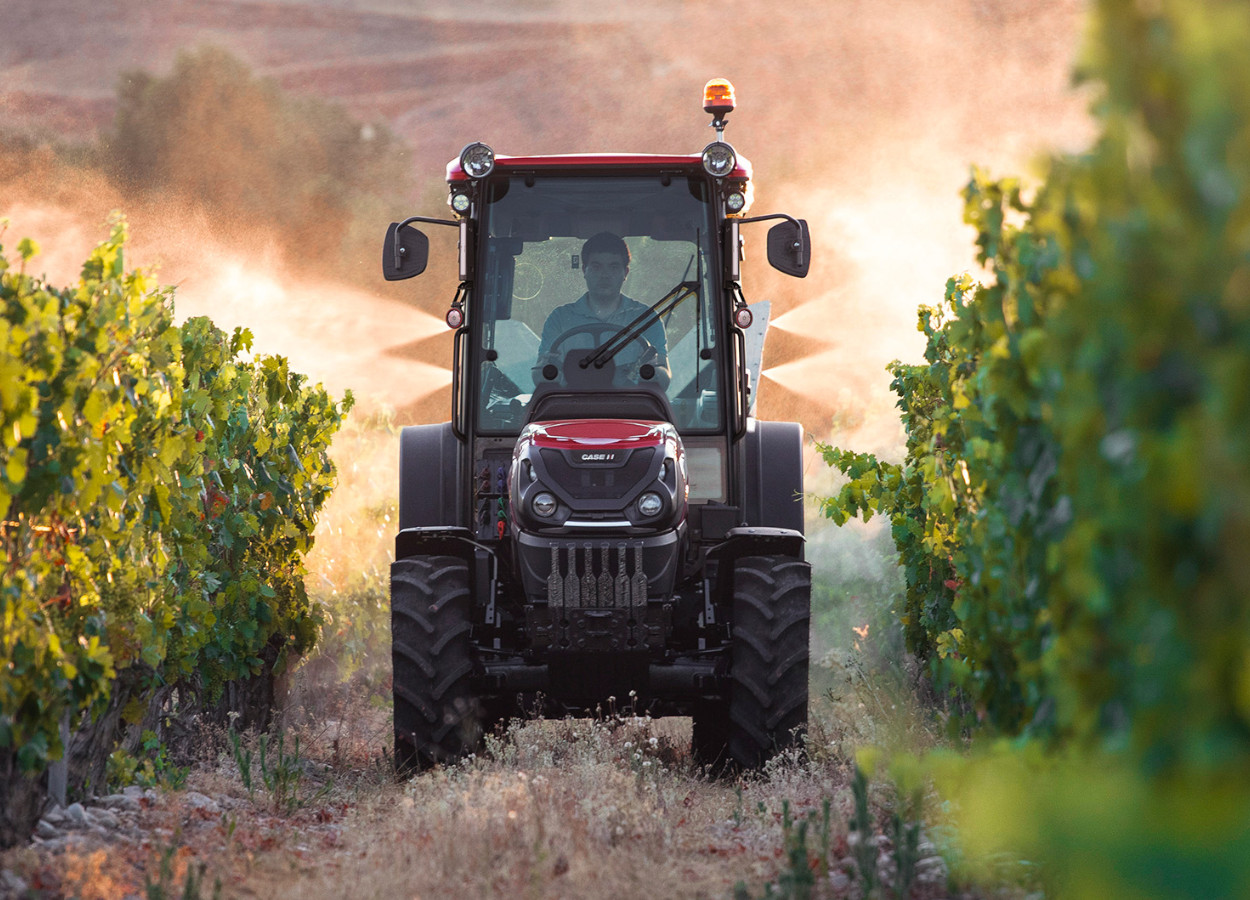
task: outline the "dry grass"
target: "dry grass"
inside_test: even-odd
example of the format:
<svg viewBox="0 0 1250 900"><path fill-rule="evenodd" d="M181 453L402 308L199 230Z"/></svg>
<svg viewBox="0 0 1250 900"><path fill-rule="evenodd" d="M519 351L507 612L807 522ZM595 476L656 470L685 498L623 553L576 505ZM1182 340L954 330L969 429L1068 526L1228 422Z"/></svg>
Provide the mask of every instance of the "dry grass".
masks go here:
<svg viewBox="0 0 1250 900"><path fill-rule="evenodd" d="M807 758L779 758L761 774L737 780L711 780L689 760L689 721L617 715L598 720L514 722L507 734L489 737L482 754L397 784L385 752L391 736L387 710L367 705L332 724L292 727L285 736L288 753L297 733L301 739L299 803L277 807L256 773L250 795L223 735L205 735L202 746L216 749L195 764L185 790L163 793L140 812L133 834L79 835L60 853L30 848L3 856L2 864L51 897L184 896L188 879L203 878L193 896L210 897L216 880L225 898L505 897L510 898L731 897L740 881L753 898L794 871L793 830L786 823L811 818L811 836L800 856L814 883L808 894L780 892L777 896L860 897L853 862L851 767L835 746L813 741ZM874 815L884 822L893 800L880 786L873 793ZM949 896L944 880L911 893L918 898ZM827 838L816 836L825 801L831 811ZM830 721L816 721L814 737L837 730ZM211 797L215 805L204 809L191 791ZM243 744L257 750L256 735L248 735Z"/></svg>

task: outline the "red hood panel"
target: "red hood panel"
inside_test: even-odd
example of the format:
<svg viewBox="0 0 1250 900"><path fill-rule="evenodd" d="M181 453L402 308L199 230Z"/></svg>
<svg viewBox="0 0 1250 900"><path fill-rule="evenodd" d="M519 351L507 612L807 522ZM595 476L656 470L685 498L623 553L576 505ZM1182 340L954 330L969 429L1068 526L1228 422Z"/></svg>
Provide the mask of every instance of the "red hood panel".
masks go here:
<svg viewBox="0 0 1250 900"><path fill-rule="evenodd" d="M547 422L535 426L532 437L535 446L561 449L582 448L627 449L660 445L675 435L672 425L664 422L610 419L578 419Z"/></svg>

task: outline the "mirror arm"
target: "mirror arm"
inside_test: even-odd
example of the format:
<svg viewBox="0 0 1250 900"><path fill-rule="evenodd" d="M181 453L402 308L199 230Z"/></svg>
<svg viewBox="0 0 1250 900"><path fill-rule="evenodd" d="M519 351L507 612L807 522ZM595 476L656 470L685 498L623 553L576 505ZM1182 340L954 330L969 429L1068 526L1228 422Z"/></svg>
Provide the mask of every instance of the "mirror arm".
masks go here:
<svg viewBox="0 0 1250 900"><path fill-rule="evenodd" d="M459 222L452 220L448 220L419 216L411 216L398 223L395 232L394 261L395 268L399 269L402 264L402 247L400 243L400 234L402 228L415 222L459 227Z"/></svg>
<svg viewBox="0 0 1250 900"><path fill-rule="evenodd" d="M460 222L456 220L449 220L418 216L410 216L397 224L401 227L416 222L421 222L431 224L435 224L458 227Z"/></svg>
<svg viewBox="0 0 1250 900"><path fill-rule="evenodd" d="M736 220L741 224L777 219L783 219L791 223L797 228L801 228L798 221L790 215L782 213L777 213L745 218ZM803 250L801 241L795 244L793 248L795 252L796 262L800 267L803 265Z"/></svg>

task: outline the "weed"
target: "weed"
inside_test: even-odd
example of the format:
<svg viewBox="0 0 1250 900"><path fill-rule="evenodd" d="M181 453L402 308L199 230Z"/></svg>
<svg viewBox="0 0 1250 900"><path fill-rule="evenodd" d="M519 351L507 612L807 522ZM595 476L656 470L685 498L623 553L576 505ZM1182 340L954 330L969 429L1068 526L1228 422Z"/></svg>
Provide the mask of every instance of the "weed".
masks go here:
<svg viewBox="0 0 1250 900"><path fill-rule="evenodd" d="M826 878L829 873L829 860L831 849L831 841L832 835L831 828L832 820L831 809L832 805L830 799L824 798L822 802L822 812L820 830L820 873L822 878Z"/></svg>
<svg viewBox="0 0 1250 900"><path fill-rule="evenodd" d="M178 790L184 787L189 773L189 767L177 766L170 762L167 748L152 730L143 730L141 738L144 759L137 758L122 748L115 750L109 757L106 764L106 782L111 790L131 785L139 785L143 787L160 787L170 790Z"/></svg>
<svg viewBox="0 0 1250 900"><path fill-rule="evenodd" d="M869 810L868 781L862 770L856 765L851 785L855 811L851 821L848 842L853 848L854 859L859 877L863 896L870 896L875 889L877 880L877 859L876 846L874 841L875 831Z"/></svg>
<svg viewBox="0 0 1250 900"><path fill-rule="evenodd" d="M259 741L259 762L262 780L271 797L275 809L285 808L288 812L293 811L298 804L299 787L302 776L302 762L300 758L299 736L296 735L292 752L288 754L285 749L285 733L280 731L275 749L276 755L271 766L268 756L268 734L261 734Z"/></svg>
<svg viewBox="0 0 1250 900"><path fill-rule="evenodd" d="M920 855L919 850L921 826L920 817L923 799L922 788L916 788L905 804L900 796L899 802L891 813L889 823L895 865L897 870L896 881L896 894L900 899L910 896L911 887L915 880Z"/></svg>
<svg viewBox="0 0 1250 900"><path fill-rule="evenodd" d="M825 798L819 817L813 810L797 820L792 816L790 800L782 800L782 849L787 865L775 883L766 883L764 897L788 900L810 900L817 885L817 873L822 881L827 878L829 870L828 861L831 849L832 803ZM735 900L750 900L750 894L744 882L738 882L734 889ZM816 826L818 846L809 849L808 840L814 824Z"/></svg>
<svg viewBox="0 0 1250 900"><path fill-rule="evenodd" d="M235 761L239 771L241 781L249 796L253 797L252 764L252 749L243 747L240 735L232 728L228 733Z"/></svg>
<svg viewBox="0 0 1250 900"><path fill-rule="evenodd" d="M809 825L814 818L812 813L796 822L792 820L789 800L784 800L782 810L783 819L782 823L783 851L788 864L787 868L780 876L777 883L780 893L773 894L770 884L766 889L765 897L793 898L793 900L809 900L815 883L815 878L810 864L807 843Z"/></svg>
<svg viewBox="0 0 1250 900"><path fill-rule="evenodd" d="M175 859L178 849L174 844L162 851L158 867L157 879L154 883L145 872L144 879L146 900L173 900L176 881L175 872ZM180 900L203 900L202 888L207 866L203 862L196 865L187 865ZM218 900L222 892L222 882L218 877L213 884L212 900Z"/></svg>
<svg viewBox="0 0 1250 900"><path fill-rule="evenodd" d="M259 770L260 780L275 811L290 813L302 806L328 794L333 784L327 781L311 796L300 796L305 762L300 753L300 738L296 734L291 751L287 752L285 731L279 731L271 753L270 736L266 733L260 735L255 756L250 748L245 748L239 734L232 729L229 736L241 780L250 797L254 797L255 785L253 771L254 758Z"/></svg>

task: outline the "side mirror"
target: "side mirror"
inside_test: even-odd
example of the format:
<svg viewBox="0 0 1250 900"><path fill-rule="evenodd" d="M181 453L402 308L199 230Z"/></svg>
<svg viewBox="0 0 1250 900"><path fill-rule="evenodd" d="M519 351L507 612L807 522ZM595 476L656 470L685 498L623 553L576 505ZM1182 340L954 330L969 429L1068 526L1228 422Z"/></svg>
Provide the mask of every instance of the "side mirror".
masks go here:
<svg viewBox="0 0 1250 900"><path fill-rule="evenodd" d="M775 268L784 273L801 279L807 275L811 257L811 243L807 223L802 219L795 220L787 219L770 228L767 237L767 255L769 263Z"/></svg>
<svg viewBox="0 0 1250 900"><path fill-rule="evenodd" d="M429 239L424 233L410 225L402 225L393 222L388 228L384 244L382 259L382 266L384 278L389 281L403 280L420 274L426 269L429 255Z"/></svg>

